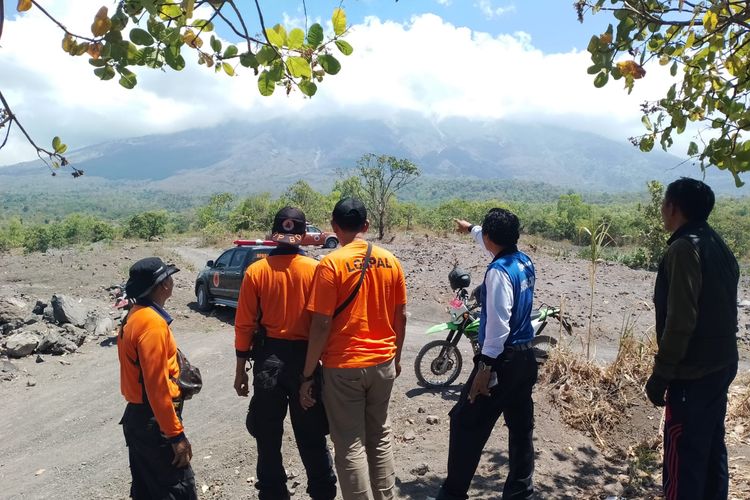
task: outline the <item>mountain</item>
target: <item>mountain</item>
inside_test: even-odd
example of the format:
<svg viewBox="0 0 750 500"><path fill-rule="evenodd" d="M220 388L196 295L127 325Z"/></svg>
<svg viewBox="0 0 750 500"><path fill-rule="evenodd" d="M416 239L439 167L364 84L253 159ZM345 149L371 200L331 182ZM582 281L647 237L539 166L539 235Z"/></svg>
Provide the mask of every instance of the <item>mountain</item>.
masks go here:
<svg viewBox="0 0 750 500"><path fill-rule="evenodd" d="M697 166L682 163L680 158L658 151L644 154L625 141L615 141L593 134L550 125L454 118L432 121L416 114L403 114L388 120L358 119L335 117L316 119L277 119L260 123L233 123L215 127L112 141L80 149L71 153L68 158L87 173L82 179L63 183L66 189L86 186L117 185L148 188L158 191L204 194L219 191L247 192L268 191L276 193L298 179L304 179L320 189L330 187L341 169L351 168L364 153L370 152L408 158L420 166L426 180L457 182L467 179L489 183L516 182L535 182L580 192L642 192L650 178L667 182L681 175L700 177L701 173ZM44 176L37 161L0 168L0 185L15 186L37 185ZM705 179L718 191L741 196L729 174L711 168ZM41 181L44 186L53 186L57 181Z"/></svg>

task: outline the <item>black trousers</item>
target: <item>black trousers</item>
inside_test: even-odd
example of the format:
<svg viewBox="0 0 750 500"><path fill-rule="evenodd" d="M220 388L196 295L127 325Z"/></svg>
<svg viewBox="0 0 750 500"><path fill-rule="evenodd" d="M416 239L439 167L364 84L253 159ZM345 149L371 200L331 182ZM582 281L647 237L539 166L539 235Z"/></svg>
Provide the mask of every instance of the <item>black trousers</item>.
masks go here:
<svg viewBox="0 0 750 500"><path fill-rule="evenodd" d="M485 445L488 440L499 417L503 414L509 433L509 471L503 490L502 499L522 499L531 498L533 491L532 480L534 465L533 430L534 424L532 390L537 378L537 364L532 350L520 351L505 351L497 362L498 385L490 389L491 396L477 396L474 403L469 402L468 395L477 370L476 365L464 387L459 400L450 413L450 432L447 476L438 494L438 500L463 500L468 498L468 491Z"/></svg>
<svg viewBox="0 0 750 500"><path fill-rule="evenodd" d="M184 468L177 468L172 465L174 454L171 443L161 432L157 422L149 405L128 403L121 421L128 450L132 481L130 495L134 500L197 500L197 495L193 470L189 465Z"/></svg>
<svg viewBox="0 0 750 500"><path fill-rule="evenodd" d="M290 341L267 338L262 348L256 350L253 371L253 392L246 421L248 431L256 439L258 456L257 471L259 500L284 500L290 498L286 485L287 479L281 453L284 420L288 409L297 446L308 477L307 492L313 500L333 500L336 495L336 477L333 469L331 456L327 444L328 424L319 391L320 383L315 384L318 389L316 406L304 411L299 402L300 377L304 367L307 343L303 341Z"/></svg>
<svg viewBox="0 0 750 500"><path fill-rule="evenodd" d="M737 372L737 364L733 365L696 380L676 380L671 382L668 388L664 435L663 487L666 500L724 500L728 498L728 460L725 442L725 421L728 389Z"/></svg>

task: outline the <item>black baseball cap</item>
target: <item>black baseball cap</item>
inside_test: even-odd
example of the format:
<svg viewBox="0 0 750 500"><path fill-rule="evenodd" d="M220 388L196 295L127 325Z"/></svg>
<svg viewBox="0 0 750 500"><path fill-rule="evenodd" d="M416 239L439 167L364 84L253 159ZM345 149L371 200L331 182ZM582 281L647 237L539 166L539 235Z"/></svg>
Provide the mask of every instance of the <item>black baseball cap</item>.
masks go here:
<svg viewBox="0 0 750 500"><path fill-rule="evenodd" d="M306 220L304 212L298 208L287 206L278 211L274 219L271 238L274 241L294 245L299 245L306 231Z"/></svg>
<svg viewBox="0 0 750 500"><path fill-rule="evenodd" d="M340 200L335 206L333 210L332 217L333 221L342 229L348 231L353 231L361 229L364 224L367 220L367 211L365 206L361 200L354 198L348 197Z"/></svg>
<svg viewBox="0 0 750 500"><path fill-rule="evenodd" d="M152 291L155 286L163 281L169 276L179 271L176 266L166 264L158 257L147 257L136 262L132 265L129 271L129 278L125 286L126 293L129 298L138 299L143 297Z"/></svg>

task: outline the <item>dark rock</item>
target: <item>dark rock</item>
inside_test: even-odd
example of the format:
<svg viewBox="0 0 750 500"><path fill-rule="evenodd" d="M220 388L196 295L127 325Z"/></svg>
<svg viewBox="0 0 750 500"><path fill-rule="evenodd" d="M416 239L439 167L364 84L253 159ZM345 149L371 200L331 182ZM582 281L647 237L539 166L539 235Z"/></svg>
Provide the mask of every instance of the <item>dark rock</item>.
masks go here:
<svg viewBox="0 0 750 500"><path fill-rule="evenodd" d="M64 324L61 332L61 336L73 342L76 346L80 347L85 341L87 337L87 333L83 328L78 328L71 324Z"/></svg>
<svg viewBox="0 0 750 500"><path fill-rule="evenodd" d="M421 463L416 466L409 471L414 475L419 476L423 476L429 472L429 465L425 463Z"/></svg>
<svg viewBox="0 0 750 500"><path fill-rule="evenodd" d="M37 300L36 304L33 309L32 314L43 315L46 308L47 308L48 304L41 301Z"/></svg>
<svg viewBox="0 0 750 500"><path fill-rule="evenodd" d="M5 343L5 352L9 357L20 358L31 354L37 347L41 339L40 335L38 333L30 331L23 331L21 332L14 333L7 337Z"/></svg>
<svg viewBox="0 0 750 500"><path fill-rule="evenodd" d="M75 352L78 346L72 341L56 332L48 332L42 339L37 348L37 352L48 354L60 355L62 354Z"/></svg>
<svg viewBox="0 0 750 500"><path fill-rule="evenodd" d="M88 313L85 307L79 303L73 298L67 296L55 294L52 298L51 302L55 319L59 324L71 324L80 327L85 325Z"/></svg>

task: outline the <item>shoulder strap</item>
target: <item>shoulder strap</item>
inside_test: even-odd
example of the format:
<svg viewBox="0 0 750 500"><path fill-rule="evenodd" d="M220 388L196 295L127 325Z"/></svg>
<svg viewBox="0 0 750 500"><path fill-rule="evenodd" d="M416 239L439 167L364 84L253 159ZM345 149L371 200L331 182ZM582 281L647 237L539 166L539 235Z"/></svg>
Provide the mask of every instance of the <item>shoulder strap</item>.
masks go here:
<svg viewBox="0 0 750 500"><path fill-rule="evenodd" d="M366 271L369 266L370 257L372 252L372 243L368 242L367 250L365 256L362 267L359 280L357 284L352 292L342 304L337 307L333 314L332 318L334 318L340 314L354 299L358 293L360 289L365 276Z"/></svg>

